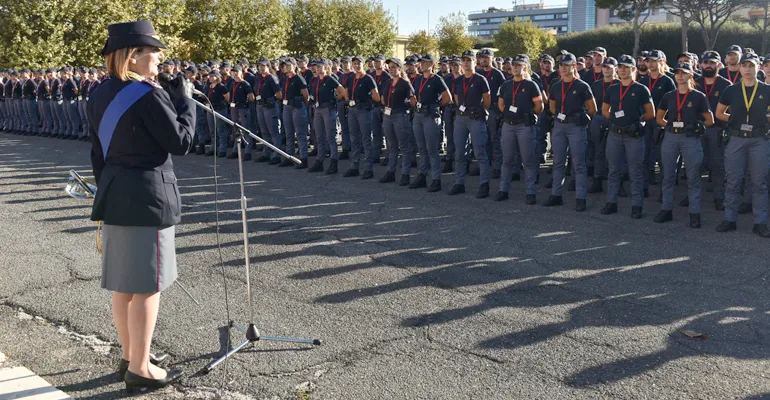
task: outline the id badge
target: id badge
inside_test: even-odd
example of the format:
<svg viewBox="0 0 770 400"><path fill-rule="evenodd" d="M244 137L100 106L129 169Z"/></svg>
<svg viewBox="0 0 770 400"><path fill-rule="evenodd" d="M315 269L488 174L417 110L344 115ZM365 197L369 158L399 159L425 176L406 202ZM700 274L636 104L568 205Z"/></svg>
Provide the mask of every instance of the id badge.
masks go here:
<svg viewBox="0 0 770 400"><path fill-rule="evenodd" d="M261 95L257 95L256 98L256 100L261 100Z"/></svg>
<svg viewBox="0 0 770 400"><path fill-rule="evenodd" d="M75 100L70 100L70 104L74 104Z"/></svg>
<svg viewBox="0 0 770 400"><path fill-rule="evenodd" d="M753 130L753 125L747 124L742 124L740 128L741 131L748 132L752 132Z"/></svg>
<svg viewBox="0 0 770 400"><path fill-rule="evenodd" d="M58 100L57 103L58 104L60 105L63 104L63 100Z"/></svg>
<svg viewBox="0 0 770 400"><path fill-rule="evenodd" d="M673 123L673 127L676 128L684 128L684 122L680 121L676 121L674 122Z"/></svg>
<svg viewBox="0 0 770 400"><path fill-rule="evenodd" d="M390 116L391 114L392 109L389 107L385 107L384 110L384 115L386 115Z"/></svg>
<svg viewBox="0 0 770 400"><path fill-rule="evenodd" d="M615 117L617 118L621 118L625 116L625 114L623 110L618 110L620 111L615 112Z"/></svg>
<svg viewBox="0 0 770 400"><path fill-rule="evenodd" d="M513 113L516 113L517 111L517 107L512 105L509 107L509 111Z"/></svg>
<svg viewBox="0 0 770 400"><path fill-rule="evenodd" d="M566 115L562 113L559 113L557 116L557 117L560 121L564 121L566 119Z"/></svg>
<svg viewBox="0 0 770 400"><path fill-rule="evenodd" d="M319 107L319 102L316 102L315 105L316 108Z"/></svg>
<svg viewBox="0 0 770 400"><path fill-rule="evenodd" d="M282 104L284 105L288 105L288 100L283 100Z"/></svg>
<svg viewBox="0 0 770 400"><path fill-rule="evenodd" d="M466 109L467 108L463 105L459 106L459 111L464 112Z"/></svg>
<svg viewBox="0 0 770 400"><path fill-rule="evenodd" d="M236 104L234 103L230 103L230 107L233 108L235 108Z"/></svg>
<svg viewBox="0 0 770 400"><path fill-rule="evenodd" d="M309 100L312 101L314 100L314 98L311 94L311 96L309 96Z"/></svg>
<svg viewBox="0 0 770 400"><path fill-rule="evenodd" d="M416 108L419 110L421 110L422 106L420 102L417 102L416 104Z"/></svg>
<svg viewBox="0 0 770 400"><path fill-rule="evenodd" d="M354 107L355 105L356 104L354 100L350 100L349 105L350 107Z"/></svg>

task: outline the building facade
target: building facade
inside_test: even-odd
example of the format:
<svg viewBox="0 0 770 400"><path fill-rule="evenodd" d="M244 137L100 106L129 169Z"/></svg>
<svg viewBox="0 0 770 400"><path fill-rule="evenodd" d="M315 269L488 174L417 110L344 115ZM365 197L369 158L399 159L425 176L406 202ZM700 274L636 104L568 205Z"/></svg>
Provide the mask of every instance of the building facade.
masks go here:
<svg viewBox="0 0 770 400"><path fill-rule="evenodd" d="M483 37L491 37L499 31L499 26L502 22L509 21L513 21L517 18L524 20L530 20L542 30L551 31L555 34L562 34L568 32L568 10L567 6L546 6L543 4L528 4L526 5L517 5L510 9L490 8L484 10L471 12L468 16L470 23L468 30L471 36Z"/></svg>

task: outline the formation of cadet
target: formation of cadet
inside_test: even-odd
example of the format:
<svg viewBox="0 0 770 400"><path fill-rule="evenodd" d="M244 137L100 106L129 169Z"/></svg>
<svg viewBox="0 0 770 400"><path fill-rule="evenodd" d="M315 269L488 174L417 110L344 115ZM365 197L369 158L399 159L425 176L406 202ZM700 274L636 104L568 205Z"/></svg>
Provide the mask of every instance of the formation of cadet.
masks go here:
<svg viewBox="0 0 770 400"><path fill-rule="evenodd" d="M441 193L441 174L456 172L450 195L464 194L466 175L480 176L477 198L489 198L491 179L501 180L494 201L508 200L512 182L524 178L525 204L536 205L536 186L540 181L540 167L549 155L554 159L545 186L551 193L542 206L563 206L563 190L576 191L575 211L586 211L587 194L606 193L602 215L618 213L618 197L631 196L631 218L639 219L651 185L660 185L658 200L662 205L654 223L673 221L673 188L680 178L686 182L689 195L678 204L688 208L690 228L701 228L702 174L707 173L715 209L726 213L718 232L735 231L737 214L754 213L754 234L768 238L768 173L770 166L770 84L770 59L733 45L722 58L715 50L700 55L680 53L670 68L665 54L658 50L643 51L637 59L625 54L613 59L601 46L580 58L564 50L554 56L544 55L534 64L526 54L497 59L489 48L437 59L431 54L409 56L404 60L376 55L367 59L360 56L310 60L304 56L273 59L261 58L251 65L247 59L199 64L170 60L160 66L166 72L189 79L217 111L301 160L295 167L313 173L338 174L338 160L351 160L341 176L374 179L374 165L387 167L379 182ZM4 71L0 128L20 134L88 141L88 122L83 112L90 95L108 76L103 66L92 68ZM196 130L196 154L237 159L231 127L199 107ZM246 138L243 159L267 163L285 168L294 164ZM411 180L411 169L417 169L416 179Z"/></svg>

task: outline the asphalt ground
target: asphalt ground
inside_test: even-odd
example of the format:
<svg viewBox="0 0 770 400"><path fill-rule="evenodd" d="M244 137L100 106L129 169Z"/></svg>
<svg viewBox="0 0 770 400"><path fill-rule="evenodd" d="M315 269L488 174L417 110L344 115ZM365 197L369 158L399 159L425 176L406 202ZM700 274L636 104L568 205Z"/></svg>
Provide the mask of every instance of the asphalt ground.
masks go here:
<svg viewBox="0 0 770 400"><path fill-rule="evenodd" d="M770 242L751 234L751 215L740 215L738 232L720 234L713 231L723 215L713 209L709 192L704 194L703 229L689 229L686 209L675 206L673 223L653 224L659 187L652 185L643 220L631 220L629 198L621 199L619 215L600 216L605 195L589 195L587 212L575 213L573 193L565 193L565 207L525 206L522 182L514 182L511 201L476 200L477 178L469 177L466 195L447 196L454 175L443 175L444 193L429 193L377 182L385 167L375 167L375 180L322 175L250 162L244 165L256 324L262 334L323 339L322 347L262 341L206 375L197 372L225 351L228 333L223 280L216 235L212 158L192 155L174 158L183 200L183 223L176 228L180 281L201 304L195 305L176 284L164 294L153 348L172 354L172 363L188 373L180 385L141 395L146 398L323 399L770 399L769 367L770 297L767 290ZM112 399L128 396L113 372L120 355L117 336L111 322L109 293L100 288L100 259L95 249L95 224L88 219L91 201L70 199L63 190L70 167L90 177L89 143L0 134L0 350L75 398ZM248 323L236 160L219 160L220 236L231 318L240 324ZM543 170L537 200L547 198ZM233 330L232 342L241 343L243 335ZM677 188L676 202L684 197L684 184Z"/></svg>

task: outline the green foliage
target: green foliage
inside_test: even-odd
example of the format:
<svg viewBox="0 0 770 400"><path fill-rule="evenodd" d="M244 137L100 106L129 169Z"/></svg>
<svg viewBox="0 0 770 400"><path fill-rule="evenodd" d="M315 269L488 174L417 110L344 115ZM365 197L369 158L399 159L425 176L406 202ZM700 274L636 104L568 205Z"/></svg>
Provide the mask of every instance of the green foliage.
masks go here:
<svg viewBox="0 0 770 400"><path fill-rule="evenodd" d="M438 40L438 51L442 56L459 55L464 51L472 48L474 44L474 39L467 35L467 20L465 14L459 12L440 17L435 31L435 35Z"/></svg>
<svg viewBox="0 0 770 400"><path fill-rule="evenodd" d="M583 54L599 45L606 48L610 56L616 57L622 54L632 54L634 45L633 30L631 24L622 24L579 33L572 33L557 37L557 49L564 49L576 54ZM640 48L645 50L656 49L664 51L671 61L681 50L681 25L677 23L650 23L645 26L640 38ZM761 49L762 41L761 31L746 23L729 22L724 25L714 48L723 55L725 51L730 45L735 44L756 49ZM688 33L689 50L694 53L700 54L707 49L697 25L691 24Z"/></svg>
<svg viewBox="0 0 770 400"><path fill-rule="evenodd" d="M552 35L539 29L531 20L521 20L517 18L515 21L509 21L503 22L500 26L499 31L494 37L494 45L498 50L496 55L503 57L512 57L518 54L528 54L532 60L537 60L545 50L555 45L555 40Z"/></svg>
<svg viewBox="0 0 770 400"><path fill-rule="evenodd" d="M438 47L438 40L430 35L426 30L420 30L420 31L413 33L409 38L405 46L406 52L411 54L415 53L422 54L435 54Z"/></svg>
<svg viewBox="0 0 770 400"><path fill-rule="evenodd" d="M316 1L292 0L288 6L292 22L287 45L289 51L296 54L304 54L314 57L326 55L332 51L336 51L336 44L338 36L337 30L341 22L341 14L329 11L330 6L335 7L336 3L332 4Z"/></svg>
<svg viewBox="0 0 770 400"><path fill-rule="evenodd" d="M338 38L336 52L330 51L326 56L343 55L365 55L382 54L388 56L392 55L393 47L395 40L395 24L392 18L379 1L357 0L333 0L326 3L330 12L345 16L336 30Z"/></svg>

